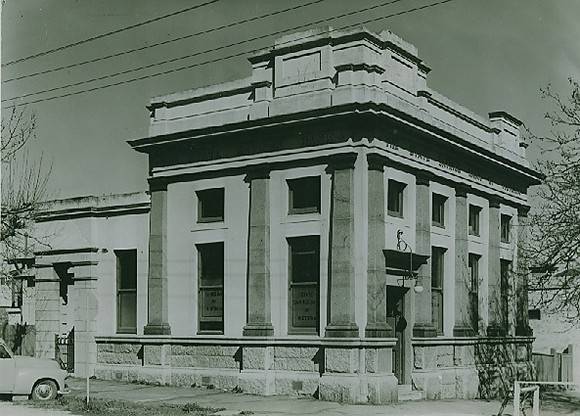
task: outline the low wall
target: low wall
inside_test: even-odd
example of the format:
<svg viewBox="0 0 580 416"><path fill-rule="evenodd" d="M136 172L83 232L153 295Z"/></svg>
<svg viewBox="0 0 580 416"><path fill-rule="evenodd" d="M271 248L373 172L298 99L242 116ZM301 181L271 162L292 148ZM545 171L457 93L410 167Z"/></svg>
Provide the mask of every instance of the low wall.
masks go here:
<svg viewBox="0 0 580 416"><path fill-rule="evenodd" d="M425 392L426 398L435 399L464 398L462 399L502 397L513 385L513 380L532 380L535 375L531 354L531 346L533 338L523 337L489 338L483 337L472 338L413 338L413 364L412 379L416 388Z"/></svg>
<svg viewBox="0 0 580 416"><path fill-rule="evenodd" d="M392 349L395 345L396 339L335 339L331 338L309 339L259 338L215 338L205 337L187 338L146 336L142 337L115 336L111 337L96 337L97 347L97 363L95 371L96 378L185 386L207 386L262 395L311 395L324 400L352 403L371 403L375 404L396 402L398 395L397 381L392 372Z"/></svg>

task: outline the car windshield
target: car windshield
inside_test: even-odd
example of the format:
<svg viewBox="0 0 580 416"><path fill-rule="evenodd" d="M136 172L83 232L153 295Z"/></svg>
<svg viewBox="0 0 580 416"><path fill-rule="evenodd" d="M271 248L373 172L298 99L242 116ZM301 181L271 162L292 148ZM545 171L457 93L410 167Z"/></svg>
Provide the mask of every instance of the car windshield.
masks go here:
<svg viewBox="0 0 580 416"><path fill-rule="evenodd" d="M0 345L0 359L12 358L6 347L1 342Z"/></svg>

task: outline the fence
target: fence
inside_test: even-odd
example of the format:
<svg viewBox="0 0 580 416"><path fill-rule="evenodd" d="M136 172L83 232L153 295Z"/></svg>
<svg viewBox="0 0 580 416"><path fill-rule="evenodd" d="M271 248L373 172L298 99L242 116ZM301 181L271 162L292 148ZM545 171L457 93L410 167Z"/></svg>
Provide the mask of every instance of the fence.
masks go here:
<svg viewBox="0 0 580 416"><path fill-rule="evenodd" d="M569 383L573 382L573 346L569 345L563 352L559 353L553 348L550 351L550 353L543 353L535 352L532 354L533 360L537 373L537 380L547 382L562 382Z"/></svg>

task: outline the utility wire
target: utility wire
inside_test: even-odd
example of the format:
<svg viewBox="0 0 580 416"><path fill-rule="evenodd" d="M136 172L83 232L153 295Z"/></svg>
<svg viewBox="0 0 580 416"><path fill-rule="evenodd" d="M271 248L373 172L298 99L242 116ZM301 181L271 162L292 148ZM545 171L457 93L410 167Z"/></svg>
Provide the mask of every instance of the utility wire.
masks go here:
<svg viewBox="0 0 580 416"><path fill-rule="evenodd" d="M258 48L222 57L172 69L138 77L99 86L91 88L64 94L6 106L2 108L8 108L49 101L94 91L127 84L134 82L182 71L209 64L231 59L262 50L264 48ZM378 21L411 13L451 2L456 0L443 0L418 7L387 15L352 24L331 30L330 33ZM294 30L297 28L286 29L286 30L273 33L265 36L271 36L276 34ZM318 35L312 35L300 39L303 40L316 36ZM17 99L21 97L14 97L8 100ZM391 2L402 1L400 0L394 0ZM276 45L279 46L287 42ZM296 40L292 40L294 43Z"/></svg>
<svg viewBox="0 0 580 416"><path fill-rule="evenodd" d="M272 12L226 24L216 27L175 38L131 49L121 51L111 54L57 67L15 77L4 80L3 83L11 82L68 69L77 67L133 53L183 40L238 26L247 23L253 22L316 4L321 3L328 0L317 0L306 3L274 12Z"/></svg>
<svg viewBox="0 0 580 416"><path fill-rule="evenodd" d="M390 5L404 0L391 0L379 4L362 9L357 11L344 13L339 15L296 26L292 28L278 31L264 35L258 36L218 47L208 49L179 57L161 61L154 63L132 68L77 82L65 84L60 86L24 94L17 97L20 99L40 94L57 91L64 89L83 85L139 71L184 60L201 55L229 48L234 46L238 46L258 40L285 33L289 31L293 31L298 30L339 18L347 17ZM14 98L3 99L2 102L7 102Z"/></svg>
<svg viewBox="0 0 580 416"><path fill-rule="evenodd" d="M9 61L3 64L2 67L25 61L50 54L71 48L93 41L130 30L175 16L212 4L219 2L221 0L210 0L203 3L183 9L164 15L160 16L127 26L81 40L73 43L67 44L31 55Z"/></svg>

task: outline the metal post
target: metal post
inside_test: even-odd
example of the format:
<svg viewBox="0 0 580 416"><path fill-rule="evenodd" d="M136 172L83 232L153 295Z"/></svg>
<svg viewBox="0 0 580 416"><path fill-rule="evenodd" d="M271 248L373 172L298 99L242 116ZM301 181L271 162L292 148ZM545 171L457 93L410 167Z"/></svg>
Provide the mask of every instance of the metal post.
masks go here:
<svg viewBox="0 0 580 416"><path fill-rule="evenodd" d="M90 357L89 351L88 335L89 327L88 329L89 321L88 317L89 311L89 292L88 287L86 287L85 306L85 351L86 355L85 360L86 366L85 364L86 378L86 404L88 408L89 402L90 385L89 378L89 355ZM89 282L87 280L84 285L89 286Z"/></svg>

